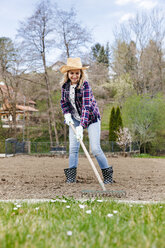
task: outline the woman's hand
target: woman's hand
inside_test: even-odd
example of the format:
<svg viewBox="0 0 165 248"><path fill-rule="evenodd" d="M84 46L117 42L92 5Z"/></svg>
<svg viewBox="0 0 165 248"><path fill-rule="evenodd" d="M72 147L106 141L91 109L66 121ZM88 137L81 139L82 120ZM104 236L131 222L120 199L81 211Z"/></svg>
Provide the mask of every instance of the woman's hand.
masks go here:
<svg viewBox="0 0 165 248"><path fill-rule="evenodd" d="M80 126L77 126L76 129L76 136L77 140L83 140L83 128L80 124Z"/></svg>
<svg viewBox="0 0 165 248"><path fill-rule="evenodd" d="M66 113L68 114L64 114L65 122L69 127L70 123L74 125L74 123L70 113Z"/></svg>

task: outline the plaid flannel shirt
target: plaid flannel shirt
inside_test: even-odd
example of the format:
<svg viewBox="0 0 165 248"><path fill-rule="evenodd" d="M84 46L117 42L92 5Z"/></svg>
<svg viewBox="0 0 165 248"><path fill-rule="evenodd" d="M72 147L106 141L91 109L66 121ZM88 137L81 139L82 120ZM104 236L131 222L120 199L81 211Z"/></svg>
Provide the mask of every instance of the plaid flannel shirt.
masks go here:
<svg viewBox="0 0 165 248"><path fill-rule="evenodd" d="M98 119L102 119L100 117L99 107L98 109L97 103L93 95L92 90L88 82L86 81L85 80L80 89L78 89L78 85L76 86L75 91L75 102L77 110L81 118L80 123L81 126L83 126L83 128L87 128L91 123L97 122ZM62 87L61 96L61 106L63 114L69 113L73 114L74 110L73 106L72 105L69 100L70 82L71 81L67 81Z"/></svg>

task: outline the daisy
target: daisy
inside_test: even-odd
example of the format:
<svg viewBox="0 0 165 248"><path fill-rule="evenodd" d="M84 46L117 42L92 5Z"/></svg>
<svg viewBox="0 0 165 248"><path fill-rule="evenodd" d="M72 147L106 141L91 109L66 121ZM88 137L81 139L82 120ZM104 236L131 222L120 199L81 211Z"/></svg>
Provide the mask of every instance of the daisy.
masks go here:
<svg viewBox="0 0 165 248"><path fill-rule="evenodd" d="M72 231L67 231L67 235L69 236L72 236Z"/></svg>
<svg viewBox="0 0 165 248"><path fill-rule="evenodd" d="M78 206L82 209L86 208L85 207L85 205L78 204L80 205Z"/></svg>
<svg viewBox="0 0 165 248"><path fill-rule="evenodd" d="M91 214L91 210L87 210L86 212L87 214Z"/></svg>
<svg viewBox="0 0 165 248"><path fill-rule="evenodd" d="M109 214L111 213L107 214L107 217L111 218L112 216L113 218L113 214Z"/></svg>

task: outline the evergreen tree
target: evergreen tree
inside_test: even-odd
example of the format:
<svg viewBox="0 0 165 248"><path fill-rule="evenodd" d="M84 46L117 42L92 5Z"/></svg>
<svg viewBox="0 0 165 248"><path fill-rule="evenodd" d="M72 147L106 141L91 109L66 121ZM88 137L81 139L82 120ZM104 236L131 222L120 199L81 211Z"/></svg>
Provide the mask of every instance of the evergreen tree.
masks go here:
<svg viewBox="0 0 165 248"><path fill-rule="evenodd" d="M116 130L116 117L115 108L113 107L111 111L110 119L109 126L109 141L116 141L116 132L115 134Z"/></svg>
<svg viewBox="0 0 165 248"><path fill-rule="evenodd" d="M123 124L122 120L121 113L119 106L118 106L116 110L115 109L114 107L112 108L110 117L109 128L109 141L116 141L117 137L117 136L116 132L120 130L120 128L123 128Z"/></svg>
<svg viewBox="0 0 165 248"><path fill-rule="evenodd" d="M122 121L121 112L119 106L118 106L116 110L116 131L119 131L121 127L122 129L123 127L123 125Z"/></svg>
<svg viewBox="0 0 165 248"><path fill-rule="evenodd" d="M108 42L105 49L104 45L99 44L101 43L97 43L90 49L92 49L92 53L93 59L99 63L102 63L108 67L109 65L109 46Z"/></svg>
<svg viewBox="0 0 165 248"><path fill-rule="evenodd" d="M101 48L101 44L100 43L96 43L91 49L92 51L93 59L95 60L96 58L96 61L99 56Z"/></svg>

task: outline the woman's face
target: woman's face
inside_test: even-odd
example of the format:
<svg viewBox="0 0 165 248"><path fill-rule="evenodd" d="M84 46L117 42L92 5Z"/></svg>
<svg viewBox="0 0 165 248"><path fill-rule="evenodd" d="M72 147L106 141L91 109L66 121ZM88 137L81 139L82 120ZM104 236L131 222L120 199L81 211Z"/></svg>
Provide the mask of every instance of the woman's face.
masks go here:
<svg viewBox="0 0 165 248"><path fill-rule="evenodd" d="M81 74L81 71L79 70L71 70L68 72L68 76L71 82L71 84L77 84L79 82Z"/></svg>

